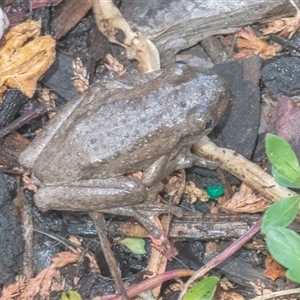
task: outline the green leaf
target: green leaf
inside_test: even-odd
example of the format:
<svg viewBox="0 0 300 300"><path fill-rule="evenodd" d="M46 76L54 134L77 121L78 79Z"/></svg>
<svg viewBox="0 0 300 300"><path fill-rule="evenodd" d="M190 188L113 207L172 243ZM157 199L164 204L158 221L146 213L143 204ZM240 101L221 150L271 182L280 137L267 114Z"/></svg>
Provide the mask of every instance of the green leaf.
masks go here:
<svg viewBox="0 0 300 300"><path fill-rule="evenodd" d="M66 291L68 292L63 292L61 296L61 300L82 300L81 296L80 295L80 294L75 291Z"/></svg>
<svg viewBox="0 0 300 300"><path fill-rule="evenodd" d="M129 237L120 241L120 243L126 246L132 253L137 254L145 254L147 253L145 249L145 243L144 239L140 238L133 237Z"/></svg>
<svg viewBox="0 0 300 300"><path fill-rule="evenodd" d="M211 277L204 278L204 279L197 283L184 295L183 300L211 300L213 297L217 287L217 284L219 280L219 278L215 276L211 276Z"/></svg>
<svg viewBox="0 0 300 300"><path fill-rule="evenodd" d="M276 202L270 206L264 215L263 220L261 231L266 234L269 229L275 227L285 227L289 225L295 218L297 214L300 201L300 196L293 196L288 198L282 199Z"/></svg>
<svg viewBox="0 0 300 300"><path fill-rule="evenodd" d="M275 167L278 174L288 182L294 182L295 179L300 177L300 169L298 160L296 155L289 143L283 139L275 135L271 134L266 134L266 153L271 164Z"/></svg>
<svg viewBox="0 0 300 300"><path fill-rule="evenodd" d="M290 279L300 284L300 239L299 235L295 232L289 229L280 227L275 227L269 229L266 234L267 242L267 246L270 253L275 260L288 269L286 276Z"/></svg>
<svg viewBox="0 0 300 300"><path fill-rule="evenodd" d="M300 177L294 179L293 182L293 183L288 181L282 177L274 166L272 166L272 174L276 181L282 186L296 189L300 189Z"/></svg>
<svg viewBox="0 0 300 300"><path fill-rule="evenodd" d="M297 282L295 283L300 283L300 264L293 266L293 269L288 269L286 272L286 277L292 281Z"/></svg>

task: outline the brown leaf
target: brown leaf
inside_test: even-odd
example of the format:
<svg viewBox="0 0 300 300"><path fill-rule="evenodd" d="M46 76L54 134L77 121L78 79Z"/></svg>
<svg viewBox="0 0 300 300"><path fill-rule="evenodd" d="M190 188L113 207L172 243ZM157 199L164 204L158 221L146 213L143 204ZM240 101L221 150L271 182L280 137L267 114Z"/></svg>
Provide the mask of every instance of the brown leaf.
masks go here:
<svg viewBox="0 0 300 300"><path fill-rule="evenodd" d="M187 182L184 192L184 197L187 202L191 204L195 203L198 199L202 202L206 202L210 199L209 198L206 191L202 189L200 189L196 187L194 182L190 181L191 182Z"/></svg>
<svg viewBox="0 0 300 300"><path fill-rule="evenodd" d="M255 55L259 55L263 58L268 58L272 57L276 55L276 47L272 45L270 45L266 42L257 37L255 33L251 28L250 26L249 26L244 29L240 30L236 35L237 38L236 45L239 50L240 51L236 54L234 55L234 59L245 58Z"/></svg>
<svg viewBox="0 0 300 300"><path fill-rule="evenodd" d="M52 279L57 271L53 263L52 265L42 271L34 278L29 279L28 283L24 291L21 296L21 299L23 300L33 299L34 296L39 293L41 295L45 294L46 291L48 291L51 285Z"/></svg>
<svg viewBox="0 0 300 300"><path fill-rule="evenodd" d="M87 90L89 86L89 82L87 78L87 76L88 76L86 67L84 67L82 62L80 58L78 57L74 59L73 64L73 70L74 76L72 79L75 87L78 92L82 93Z"/></svg>
<svg viewBox="0 0 300 300"><path fill-rule="evenodd" d="M242 295L237 293L233 291L226 291L219 289L221 290L217 290L216 295L215 293L214 299L221 300L245 300L245 299Z"/></svg>
<svg viewBox="0 0 300 300"><path fill-rule="evenodd" d="M269 278L274 281L278 278L284 278L285 276L285 269L279 264L270 256L268 255L266 258L266 264L264 274L267 278Z"/></svg>
<svg viewBox="0 0 300 300"><path fill-rule="evenodd" d="M280 36L284 36L290 38L296 33L300 26L300 15L297 14L296 16L288 18L284 18L280 20L276 20L268 23L266 25L261 31L263 35L265 35L279 33Z"/></svg>
<svg viewBox="0 0 300 300"><path fill-rule="evenodd" d="M1 292L1 295L0 300L9 300L20 296L23 292L27 281L25 278L20 278L22 279L6 287L4 286ZM19 299L18 297L17 299Z"/></svg>
<svg viewBox="0 0 300 300"><path fill-rule="evenodd" d="M243 183L240 188L240 190L233 195L233 197L224 203L219 205L223 208L223 209L230 212L249 213L253 213L262 212L266 210L270 204L270 202L260 196L255 194L252 190Z"/></svg>
<svg viewBox="0 0 300 300"><path fill-rule="evenodd" d="M44 72L48 69L55 59L55 40L50 36L39 36L41 28L41 22L38 22L29 20L14 27L13 27L5 37L6 43L0 50L0 63L1 67L0 74L0 95L9 87L18 89L28 97L32 97L36 88L36 82Z"/></svg>
<svg viewBox="0 0 300 300"><path fill-rule="evenodd" d="M60 252L57 257L52 258L53 264L55 267L60 268L66 266L67 264L71 264L77 262L79 258L79 255L68 251L63 251L65 252Z"/></svg>
<svg viewBox="0 0 300 300"><path fill-rule="evenodd" d="M64 288L61 283L60 273L58 269L68 264L77 262L80 256L80 250L77 254L70 252L65 251L58 254L58 256L52 259L53 263L48 267L40 272L36 277L28 279L23 279L2 289L2 295L0 298L0 300L8 300L12 299L25 300L29 300L34 299L35 295L39 294L41 299L49 299L49 294L50 290L61 290ZM94 259L91 255L87 255L93 265L94 270L99 271L99 269Z"/></svg>
<svg viewBox="0 0 300 300"><path fill-rule="evenodd" d="M170 175L169 177L168 175L164 181L165 185L164 186L164 190L167 194L168 195L173 197L172 203L173 201L173 203L178 201L179 202L183 193L185 188L186 178L185 172L182 170L178 170Z"/></svg>

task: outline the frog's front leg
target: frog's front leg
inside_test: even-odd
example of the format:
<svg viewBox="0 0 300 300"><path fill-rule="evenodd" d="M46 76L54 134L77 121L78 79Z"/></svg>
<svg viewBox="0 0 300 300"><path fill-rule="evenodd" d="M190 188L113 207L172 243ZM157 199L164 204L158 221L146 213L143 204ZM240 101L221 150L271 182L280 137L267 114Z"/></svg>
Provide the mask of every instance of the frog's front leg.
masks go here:
<svg viewBox="0 0 300 300"><path fill-rule="evenodd" d="M182 217L183 213L181 208L166 204L155 202L147 202L131 206L127 206L102 210L103 213L106 213L120 215L133 217L139 221L144 227L154 238L159 239L163 233L161 229L157 227L156 219L159 215L164 214L170 214L175 215L178 217Z"/></svg>
<svg viewBox="0 0 300 300"><path fill-rule="evenodd" d="M171 158L171 156L164 156L159 159L152 164L148 169L143 172L142 180L146 186L151 186L156 184L164 179L169 175L175 171L181 169L192 167L194 165L210 169L215 169L218 167L218 163L203 158L190 152L189 148L183 148L175 157Z"/></svg>
<svg viewBox="0 0 300 300"><path fill-rule="evenodd" d="M183 211L179 208L159 203L148 203L142 204L149 195L149 191L141 180L136 179L132 177L118 177L116 178L83 180L61 185L53 185L40 188L34 196L34 200L37 207L42 211L49 210L80 211L95 211L133 217L137 219L155 238L160 238L161 232L156 226L154 218L163 213L171 213L181 217Z"/></svg>
<svg viewBox="0 0 300 300"><path fill-rule="evenodd" d="M118 178L81 180L76 182L67 183L59 185L52 185L39 188L37 192L34 196L34 200L37 207L42 211L49 210L82 211L102 211L100 210L124 206L129 206L143 202L147 197L148 193L146 187L141 181L131 177L116 177Z"/></svg>

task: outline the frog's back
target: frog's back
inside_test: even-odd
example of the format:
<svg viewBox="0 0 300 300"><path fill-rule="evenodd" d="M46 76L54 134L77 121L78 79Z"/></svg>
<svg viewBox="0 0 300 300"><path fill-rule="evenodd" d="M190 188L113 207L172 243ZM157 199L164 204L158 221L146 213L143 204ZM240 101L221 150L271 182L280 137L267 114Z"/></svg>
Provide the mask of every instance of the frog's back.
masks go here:
<svg viewBox="0 0 300 300"><path fill-rule="evenodd" d="M49 171L56 180L61 182L81 179L113 177L147 168L160 157L177 151L176 147L180 146L182 140L187 136L194 137L189 141L194 141L206 133L204 128L206 123L213 118L216 122L220 115L218 105L220 101L220 94L225 91L224 83L215 75L201 72L194 68L184 65L174 74L169 70L169 74L164 72L161 76L131 90L117 90L115 94L101 102L97 100L98 95L91 101L83 102L74 114L70 117L68 130L58 132L51 142L50 148L57 150L43 153L40 159L48 159L52 162ZM58 171L54 166L62 166ZM197 120L192 120L195 116Z"/></svg>

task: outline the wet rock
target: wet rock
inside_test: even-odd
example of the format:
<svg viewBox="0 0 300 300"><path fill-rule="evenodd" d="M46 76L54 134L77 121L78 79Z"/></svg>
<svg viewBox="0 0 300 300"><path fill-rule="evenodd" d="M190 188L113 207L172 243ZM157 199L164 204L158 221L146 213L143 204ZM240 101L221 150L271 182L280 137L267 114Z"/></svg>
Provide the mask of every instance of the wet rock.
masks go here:
<svg viewBox="0 0 300 300"><path fill-rule="evenodd" d="M296 57L281 57L265 65L262 70L262 81L268 90L272 95L281 95L294 96L300 94L300 58Z"/></svg>
<svg viewBox="0 0 300 300"><path fill-rule="evenodd" d="M20 222L16 217L12 202L12 182L13 178L4 174L0 173L0 285L7 285L13 282L17 274L19 274L22 267L22 256L24 245L23 237Z"/></svg>
<svg viewBox="0 0 300 300"><path fill-rule="evenodd" d="M49 89L53 90L61 97L65 100L65 102L73 98L77 93L77 92L73 84L71 79L74 75L73 74L73 69L72 65L73 59L69 56L61 53L57 53L56 60L50 68L45 74L42 81Z"/></svg>
<svg viewBox="0 0 300 300"><path fill-rule="evenodd" d="M227 109L224 115L209 136L218 146L231 149L249 159L252 157L255 148L258 135L258 130L260 122L260 93L259 82L261 67L261 59L257 57L223 64L216 65L213 70L223 77L227 81L230 95L230 101ZM196 167L192 167L187 174L187 179L195 182L198 187L206 187L208 183L207 177L214 181L218 176L216 172ZM239 182L232 176L229 177L232 184L236 184ZM190 173L197 174L193 177Z"/></svg>
<svg viewBox="0 0 300 300"><path fill-rule="evenodd" d="M213 136L219 146L231 149L249 159L252 156L256 143L260 121L260 90L258 84L258 80L260 72L261 61L246 60L242 63L236 62L232 62L224 64L216 65L213 69L227 80L230 96L230 102L226 112L214 131ZM250 64L252 69L257 71L252 73L243 71L251 69L246 64ZM246 74L247 81L244 79Z"/></svg>

